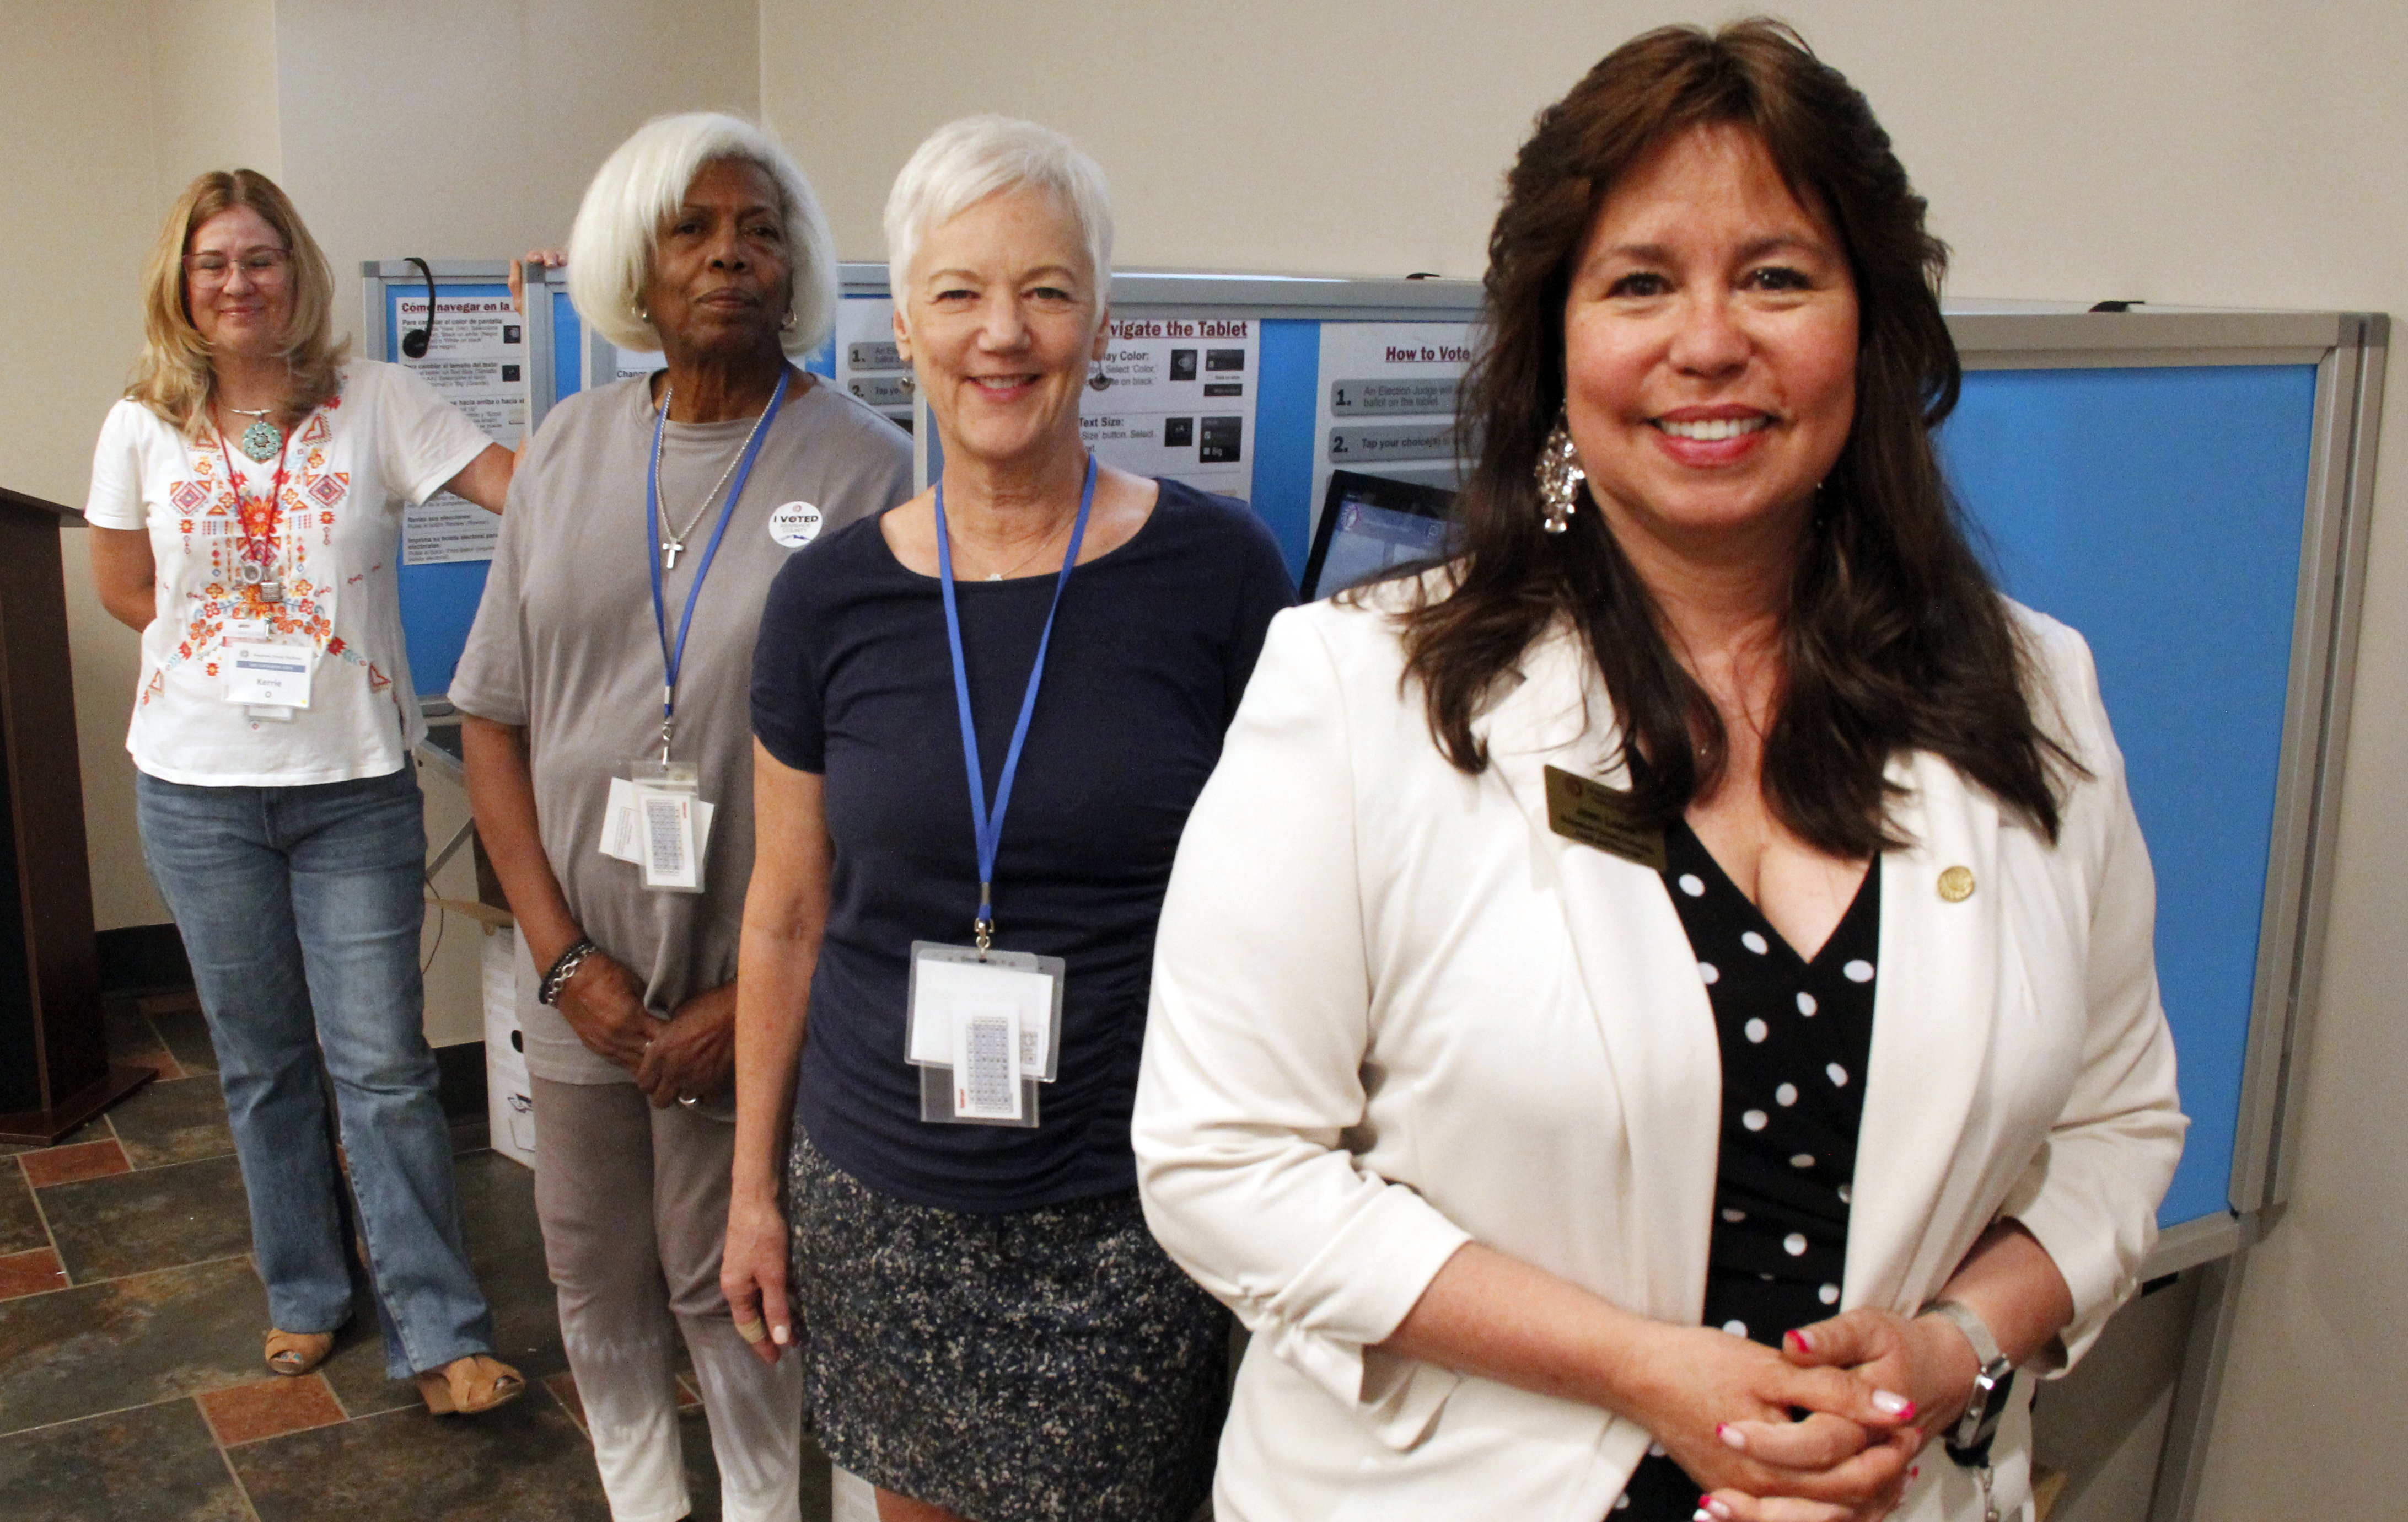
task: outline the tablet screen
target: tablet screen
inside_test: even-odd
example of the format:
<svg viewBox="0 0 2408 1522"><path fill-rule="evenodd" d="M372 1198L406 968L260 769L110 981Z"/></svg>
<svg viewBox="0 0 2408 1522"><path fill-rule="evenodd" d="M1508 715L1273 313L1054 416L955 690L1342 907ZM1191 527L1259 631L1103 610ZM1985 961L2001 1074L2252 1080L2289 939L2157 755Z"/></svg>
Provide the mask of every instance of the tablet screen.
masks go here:
<svg viewBox="0 0 2408 1522"><path fill-rule="evenodd" d="M1431 562L1443 557L1451 541L1453 493L1434 486L1341 471L1332 474L1301 591L1306 600L1327 596L1412 564Z"/></svg>

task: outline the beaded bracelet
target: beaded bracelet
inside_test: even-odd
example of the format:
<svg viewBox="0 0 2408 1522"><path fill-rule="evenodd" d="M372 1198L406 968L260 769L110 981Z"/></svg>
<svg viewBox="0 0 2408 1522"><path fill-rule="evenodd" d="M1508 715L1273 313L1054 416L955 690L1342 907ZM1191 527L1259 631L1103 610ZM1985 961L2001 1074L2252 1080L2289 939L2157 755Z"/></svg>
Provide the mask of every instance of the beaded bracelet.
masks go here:
<svg viewBox="0 0 2408 1522"><path fill-rule="evenodd" d="M563 953L544 974L538 988L538 1003L547 1006L555 1006L561 992L585 958L598 953L599 949L590 939L580 938Z"/></svg>

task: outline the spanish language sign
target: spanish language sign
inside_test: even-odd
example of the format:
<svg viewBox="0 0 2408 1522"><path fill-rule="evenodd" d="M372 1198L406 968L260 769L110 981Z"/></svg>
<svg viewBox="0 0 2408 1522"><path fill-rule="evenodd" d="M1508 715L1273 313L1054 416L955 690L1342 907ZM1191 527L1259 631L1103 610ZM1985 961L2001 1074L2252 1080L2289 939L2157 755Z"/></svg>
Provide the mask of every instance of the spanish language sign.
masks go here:
<svg viewBox="0 0 2408 1522"><path fill-rule="evenodd" d="M425 354L414 359L397 352L397 362L419 376L497 442L515 449L526 432L529 405L524 320L505 294L447 294L437 288L434 322ZM423 503L407 507L404 519L404 564L420 565L491 559L498 534L500 518L449 492L440 492ZM393 320L395 333L405 334L425 325L428 297L423 292L394 298Z"/></svg>

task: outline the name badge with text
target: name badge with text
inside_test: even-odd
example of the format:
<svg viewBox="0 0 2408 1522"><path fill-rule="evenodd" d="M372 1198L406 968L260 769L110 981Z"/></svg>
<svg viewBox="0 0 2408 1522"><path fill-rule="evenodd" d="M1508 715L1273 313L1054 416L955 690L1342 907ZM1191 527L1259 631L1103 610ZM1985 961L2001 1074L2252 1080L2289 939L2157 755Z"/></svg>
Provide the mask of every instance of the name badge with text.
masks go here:
<svg viewBox="0 0 2408 1522"><path fill-rule="evenodd" d="M600 850L604 854L639 866L646 889L700 894L705 886L704 870L714 805L698 797L698 770L693 764L638 761L623 766L633 777L613 776L607 795Z"/></svg>
<svg viewBox="0 0 2408 1522"><path fill-rule="evenodd" d="M309 705L311 679L318 655L313 644L263 640L229 640L222 646L222 662L226 684L224 699L239 705L307 709Z"/></svg>
<svg viewBox="0 0 2408 1522"><path fill-rule="evenodd" d="M1549 765L1543 768L1550 828L1558 835L1661 872L1668 862L1662 830L1639 823L1630 794Z"/></svg>
<svg viewBox="0 0 2408 1522"><path fill-rule="evenodd" d="M1034 1127L1038 1122L1038 1086L1057 1077L1064 965L1061 958L914 940L911 946L905 1059L921 1069L924 1121Z"/></svg>

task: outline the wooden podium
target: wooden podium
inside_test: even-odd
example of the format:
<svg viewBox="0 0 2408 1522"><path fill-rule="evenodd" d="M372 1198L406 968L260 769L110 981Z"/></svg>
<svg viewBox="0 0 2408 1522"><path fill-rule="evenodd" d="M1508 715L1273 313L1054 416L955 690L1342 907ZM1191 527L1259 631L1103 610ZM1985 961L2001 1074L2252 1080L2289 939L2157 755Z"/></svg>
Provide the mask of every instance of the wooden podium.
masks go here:
<svg viewBox="0 0 2408 1522"><path fill-rule="evenodd" d="M0 487L0 785L6 807L0 809L0 1142L49 1144L155 1075L148 1067L112 1067L108 1059L100 1000L59 534L63 523L77 521L71 510Z"/></svg>

